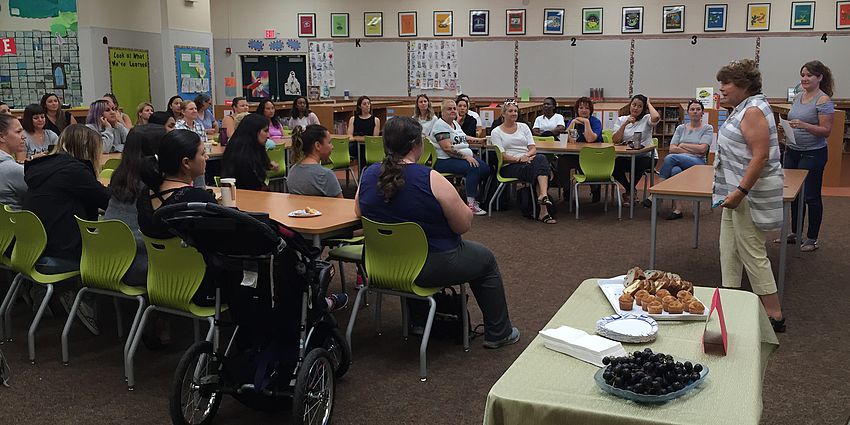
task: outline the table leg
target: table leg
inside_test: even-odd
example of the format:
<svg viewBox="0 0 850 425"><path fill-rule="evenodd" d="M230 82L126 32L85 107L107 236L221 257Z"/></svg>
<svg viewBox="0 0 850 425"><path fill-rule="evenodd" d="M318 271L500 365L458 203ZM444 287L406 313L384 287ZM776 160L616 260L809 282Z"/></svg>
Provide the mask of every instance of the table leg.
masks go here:
<svg viewBox="0 0 850 425"><path fill-rule="evenodd" d="M651 209L650 241L650 252L649 269L655 269L656 245L657 219L657 207L661 201L661 198L657 195L656 195L653 203Z"/></svg>
<svg viewBox="0 0 850 425"><path fill-rule="evenodd" d="M314 234L312 237L314 247L321 248L321 238L319 234Z"/></svg>
<svg viewBox="0 0 850 425"><path fill-rule="evenodd" d="M798 241L797 245L800 246L803 241L803 233L804 235L803 225L805 194L805 183L801 187L800 192L798 196L798 205L797 209L798 215L796 226L798 234L797 235Z"/></svg>
<svg viewBox="0 0 850 425"><path fill-rule="evenodd" d="M699 243L699 236L700 214L700 202L695 200L694 205L694 215L695 219L694 224L694 241L693 248L697 250Z"/></svg>
<svg viewBox="0 0 850 425"><path fill-rule="evenodd" d="M630 206L629 204L630 212L630 219L633 219L634 216L635 192L636 178L635 174L636 160L636 155L631 155L630 188Z"/></svg>
<svg viewBox="0 0 850 425"><path fill-rule="evenodd" d="M784 291L785 272L787 251L787 243L783 243L786 241L789 232L790 212L790 202L783 202L783 219L780 237L780 260L778 274L778 283L777 287L780 300L782 299Z"/></svg>

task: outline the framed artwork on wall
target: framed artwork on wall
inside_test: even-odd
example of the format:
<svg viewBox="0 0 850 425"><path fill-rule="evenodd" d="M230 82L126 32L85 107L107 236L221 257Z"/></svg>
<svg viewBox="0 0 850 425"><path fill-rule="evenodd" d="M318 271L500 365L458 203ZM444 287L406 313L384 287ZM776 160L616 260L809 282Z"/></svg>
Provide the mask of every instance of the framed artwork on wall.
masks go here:
<svg viewBox="0 0 850 425"><path fill-rule="evenodd" d="M564 19L565 9L548 9L548 8L544 10L544 28L543 33L545 34L564 35Z"/></svg>
<svg viewBox="0 0 850 425"><path fill-rule="evenodd" d="M603 8L582 8L582 34L603 34Z"/></svg>
<svg viewBox="0 0 850 425"><path fill-rule="evenodd" d="M298 25L298 37L316 37L316 30L315 25L316 13L297 13Z"/></svg>
<svg viewBox="0 0 850 425"><path fill-rule="evenodd" d="M770 3L749 3L747 7L747 31L769 31L770 15Z"/></svg>
<svg viewBox="0 0 850 425"><path fill-rule="evenodd" d="M453 24L452 20L453 16L453 11L433 11L433 36L452 36L453 32Z"/></svg>
<svg viewBox="0 0 850 425"><path fill-rule="evenodd" d="M331 13L331 37L349 37L349 13Z"/></svg>
<svg viewBox="0 0 850 425"><path fill-rule="evenodd" d="M506 9L506 35L525 35L526 31L526 9Z"/></svg>
<svg viewBox="0 0 850 425"><path fill-rule="evenodd" d="M485 36L489 35L489 10L470 10L469 23L470 21L469 34L471 36Z"/></svg>
<svg viewBox="0 0 850 425"><path fill-rule="evenodd" d="M414 10L410 12L398 12L398 25L399 37L413 37L417 36L417 14Z"/></svg>
<svg viewBox="0 0 850 425"><path fill-rule="evenodd" d="M622 20L621 33L642 33L643 29L643 16L644 8L641 6L636 6L632 7L622 7Z"/></svg>
<svg viewBox="0 0 850 425"><path fill-rule="evenodd" d="M836 29L846 29L850 28L850 1L836 1Z"/></svg>
<svg viewBox="0 0 850 425"><path fill-rule="evenodd" d="M813 29L814 25L815 1L806 1L804 2L792 2L790 29L794 30L799 29Z"/></svg>
<svg viewBox="0 0 850 425"><path fill-rule="evenodd" d="M709 32L721 32L726 31L727 15L727 11L728 7L727 4L706 4L705 8L704 31Z"/></svg>
<svg viewBox="0 0 850 425"><path fill-rule="evenodd" d="M684 15L685 5L678 5L674 6L663 6L663 23L662 28L664 33L684 32L685 28L685 13Z"/></svg>
<svg viewBox="0 0 850 425"><path fill-rule="evenodd" d="M364 12L364 36L369 37L382 37L383 33L382 12Z"/></svg>

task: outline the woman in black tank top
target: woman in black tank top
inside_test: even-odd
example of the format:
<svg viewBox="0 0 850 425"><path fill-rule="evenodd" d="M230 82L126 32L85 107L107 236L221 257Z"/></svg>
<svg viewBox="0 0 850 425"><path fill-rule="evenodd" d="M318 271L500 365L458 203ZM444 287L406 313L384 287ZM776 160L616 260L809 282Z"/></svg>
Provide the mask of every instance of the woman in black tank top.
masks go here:
<svg viewBox="0 0 850 425"><path fill-rule="evenodd" d="M360 171L365 167L365 153L364 136L378 136L380 133L380 119L372 115L371 105L371 101L369 97L364 95L358 98L354 116L350 118L348 125L348 137L350 141L349 148L349 153L352 158L359 158L358 165Z"/></svg>

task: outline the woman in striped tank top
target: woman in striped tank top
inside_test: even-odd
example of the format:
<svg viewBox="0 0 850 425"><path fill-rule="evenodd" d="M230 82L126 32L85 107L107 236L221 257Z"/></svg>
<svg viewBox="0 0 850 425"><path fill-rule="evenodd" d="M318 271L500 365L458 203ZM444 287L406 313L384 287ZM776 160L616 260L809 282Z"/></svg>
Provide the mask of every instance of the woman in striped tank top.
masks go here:
<svg viewBox="0 0 850 425"><path fill-rule="evenodd" d="M742 269L746 268L753 292L759 296L776 332L784 332L785 324L775 281L765 247L766 231L780 228L783 220L782 198L784 175L781 167L776 125L772 111L761 91L761 75L754 60L745 59L728 64L719 70L716 77L721 84L720 93L725 104L735 108L718 131L718 151L714 161L715 172L712 202L723 207L720 236L722 286L737 288L741 287Z"/></svg>

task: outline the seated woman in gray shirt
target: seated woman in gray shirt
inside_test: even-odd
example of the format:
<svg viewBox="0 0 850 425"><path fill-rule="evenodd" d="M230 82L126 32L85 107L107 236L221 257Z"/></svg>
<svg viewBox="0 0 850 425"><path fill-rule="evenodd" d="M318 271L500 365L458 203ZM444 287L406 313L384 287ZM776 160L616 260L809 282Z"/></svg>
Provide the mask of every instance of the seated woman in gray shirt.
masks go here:
<svg viewBox="0 0 850 425"><path fill-rule="evenodd" d="M24 130L18 119L11 115L0 114L0 207L7 205L18 210L28 189L24 179L24 167L14 159L21 153L25 151Z"/></svg>
<svg viewBox="0 0 850 425"><path fill-rule="evenodd" d="M292 152L294 165L290 169L287 176L287 186L290 193L304 195L335 197L343 198L340 184L333 171L323 166L321 162L329 160L333 147L330 141L331 137L327 129L320 125L312 124L301 130L300 125L292 130Z"/></svg>

